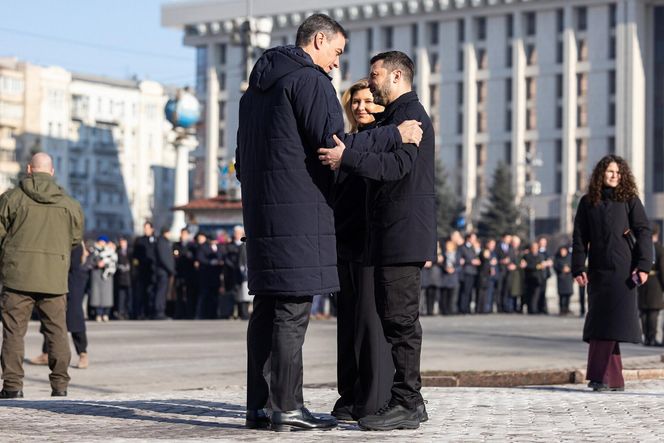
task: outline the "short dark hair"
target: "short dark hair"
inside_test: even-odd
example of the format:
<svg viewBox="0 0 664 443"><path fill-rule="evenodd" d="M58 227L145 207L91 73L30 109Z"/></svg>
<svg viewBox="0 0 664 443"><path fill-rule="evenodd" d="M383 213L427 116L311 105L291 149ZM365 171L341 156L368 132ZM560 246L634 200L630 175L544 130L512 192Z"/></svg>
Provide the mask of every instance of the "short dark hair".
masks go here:
<svg viewBox="0 0 664 443"><path fill-rule="evenodd" d="M400 51L388 51L386 52L380 53L371 58L370 63L372 65L376 62L382 60L384 66L388 71L401 70L407 82L412 85L414 76L414 64L411 58L406 54Z"/></svg>
<svg viewBox="0 0 664 443"><path fill-rule="evenodd" d="M343 27L336 21L330 17L324 14L317 13L310 16L304 20L297 30L296 39L296 46L303 47L309 44L317 32L322 32L329 41L336 35L340 33L346 38L348 37L347 33Z"/></svg>

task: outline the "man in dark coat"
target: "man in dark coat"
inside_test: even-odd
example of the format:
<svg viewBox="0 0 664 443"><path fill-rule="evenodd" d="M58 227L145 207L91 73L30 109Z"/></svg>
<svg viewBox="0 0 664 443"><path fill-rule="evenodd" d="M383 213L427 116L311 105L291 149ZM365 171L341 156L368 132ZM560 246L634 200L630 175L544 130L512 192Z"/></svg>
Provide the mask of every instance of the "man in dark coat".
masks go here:
<svg viewBox="0 0 664 443"><path fill-rule="evenodd" d="M120 237L117 252L118 260L117 265L117 269L114 275L114 294L115 318L121 320L125 320L129 318L131 307L128 302L131 300L131 261L129 257L128 242L126 238Z"/></svg>
<svg viewBox="0 0 664 443"><path fill-rule="evenodd" d="M159 237L157 238L155 256L156 256L155 269L155 285L154 298L151 304L152 319L157 320L163 320L168 318L165 313L166 307L166 302L168 291L170 278L175 274L175 264L172 249L172 245L166 236L169 231L167 227L163 227Z"/></svg>
<svg viewBox="0 0 664 443"><path fill-rule="evenodd" d="M501 240L498 244L496 250L496 256L498 263L496 279L495 296L494 298L497 312L506 312L506 303L509 298L509 291L508 272L507 268L510 263L511 238L510 234L506 233L502 235Z"/></svg>
<svg viewBox="0 0 664 443"><path fill-rule="evenodd" d="M465 241L464 245L460 248L462 261L463 259L462 271L461 294L460 293L458 312L464 314L471 314L471 302L473 298L472 294L475 287L478 271L481 261L475 247L477 241L477 237L475 233L471 232L466 235Z"/></svg>
<svg viewBox="0 0 664 443"><path fill-rule="evenodd" d="M664 308L664 299L663 295L664 285L664 249L659 242L659 226L653 223L652 230L652 237L654 248L654 265L645 284L639 287L638 292L638 306L640 311L642 326L642 330L644 337L643 343L647 346L653 346L657 345L656 339L659 311Z"/></svg>
<svg viewBox="0 0 664 443"><path fill-rule="evenodd" d="M303 406L302 389L302 348L313 295L334 292L339 289L333 216L330 201L334 175L317 160L316 149L321 146L334 146L333 136L342 137L351 149L376 151L400 147L402 130L410 134L418 142L422 132L413 122L398 128L392 126L344 136L342 111L328 73L337 66L345 45L346 34L341 26L326 15L314 14L303 22L298 29L295 46L276 47L265 52L257 62L250 76L249 86L240 103L236 173L242 185L243 220L246 231L249 291L254 295L254 309L248 327L248 381L246 426L251 427L266 427L270 422L264 412L269 400L272 411L271 426L275 431L289 428L324 429L336 426L336 420L314 418ZM264 376L271 352L270 384Z"/></svg>
<svg viewBox="0 0 664 443"><path fill-rule="evenodd" d="M571 297L573 293L573 277L571 273L571 254L570 254L567 246L563 246L559 250L555 257L554 264L554 269L557 275L557 288L559 296L559 311L560 315L566 315L570 313L569 305Z"/></svg>
<svg viewBox="0 0 664 443"><path fill-rule="evenodd" d="M524 304L527 308L528 314L538 314L540 306L539 297L544 293L541 289L544 279L543 257L540 253L538 243L532 242L529 250L524 256L524 260L526 264L524 269L525 279L525 287L524 296L522 302L522 312Z"/></svg>
<svg viewBox="0 0 664 443"><path fill-rule="evenodd" d="M377 125L398 124L409 119L422 122L423 137L418 150L413 144L400 153L360 153L352 149L346 150L339 146L332 150L320 149L321 159L335 168L337 157L337 151L341 151L341 169L371 179L368 193L369 219L369 255L373 264L377 308L386 338L392 346L392 357L396 369L389 403L381 413L364 417L358 421L360 428L368 430L413 429L428 418L421 393L420 362L422 332L419 320L419 310L421 269L426 261L437 259L434 175L435 164L434 153L435 134L430 120L412 88L414 70L413 61L405 54L398 51L389 51L372 57L369 85L376 103L386 106L385 112L376 116Z"/></svg>
<svg viewBox="0 0 664 443"><path fill-rule="evenodd" d="M183 228L180 233L180 237L179 241L174 243L173 250L176 271L175 278L176 302L174 312L174 317L178 319L191 318L195 316L197 288L194 265L194 245L190 240L190 233L187 228Z"/></svg>
<svg viewBox="0 0 664 443"><path fill-rule="evenodd" d="M148 309L150 301L153 297L155 287L154 282L155 263L156 257L154 228L151 222L148 221L144 223L144 235L136 239L133 246L132 264L135 272L134 289L132 292L133 304L133 319L145 319L149 314Z"/></svg>
<svg viewBox="0 0 664 443"><path fill-rule="evenodd" d="M198 284L198 290L196 312L195 319L214 319L217 315L219 287L220 287L220 275L216 271L218 256L217 252L213 250L211 243L205 233L199 231L196 236L196 246L194 252L194 267L196 271L196 277Z"/></svg>

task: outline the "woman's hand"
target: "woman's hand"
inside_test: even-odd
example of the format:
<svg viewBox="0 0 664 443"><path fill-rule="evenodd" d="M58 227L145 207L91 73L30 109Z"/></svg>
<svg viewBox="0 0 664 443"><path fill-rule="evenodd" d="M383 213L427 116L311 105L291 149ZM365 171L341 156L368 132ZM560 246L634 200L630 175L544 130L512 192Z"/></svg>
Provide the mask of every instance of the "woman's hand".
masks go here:
<svg viewBox="0 0 664 443"><path fill-rule="evenodd" d="M582 272L581 274L575 277L575 279L578 285L582 287L585 287L588 283L588 278L586 272Z"/></svg>

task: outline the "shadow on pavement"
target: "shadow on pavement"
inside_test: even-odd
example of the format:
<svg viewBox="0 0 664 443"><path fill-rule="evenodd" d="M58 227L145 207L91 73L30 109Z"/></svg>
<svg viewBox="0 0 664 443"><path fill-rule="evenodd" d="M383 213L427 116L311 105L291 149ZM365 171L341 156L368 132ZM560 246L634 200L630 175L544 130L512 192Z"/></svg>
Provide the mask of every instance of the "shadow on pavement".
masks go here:
<svg viewBox="0 0 664 443"><path fill-rule="evenodd" d="M120 419L135 420L163 423L216 428L237 429L244 429L245 408L241 406L222 402L214 402L191 399L167 399L165 400L128 400L124 401L82 400L2 400L0 406L7 408L29 409L60 414L82 415ZM237 424L212 421L199 420L195 417L225 418L242 419ZM193 418L181 418L172 415L187 415Z"/></svg>
<svg viewBox="0 0 664 443"><path fill-rule="evenodd" d="M628 386L626 391L620 391L596 392L580 384L578 388L562 386L524 386L512 388L513 389L539 391L548 391L554 393L566 393L585 394L598 396L605 395L623 395L634 396L636 395L641 396L660 397L664 397L664 393L650 393L641 389L637 391L630 392Z"/></svg>

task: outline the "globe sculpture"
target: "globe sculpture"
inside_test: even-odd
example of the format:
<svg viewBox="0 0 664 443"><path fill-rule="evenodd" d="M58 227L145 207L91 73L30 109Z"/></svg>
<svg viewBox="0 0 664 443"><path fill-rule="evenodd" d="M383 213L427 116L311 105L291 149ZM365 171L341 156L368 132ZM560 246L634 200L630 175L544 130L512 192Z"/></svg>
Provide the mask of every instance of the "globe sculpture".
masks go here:
<svg viewBox="0 0 664 443"><path fill-rule="evenodd" d="M200 120L200 106L198 100L186 90L180 90L174 99L168 100L165 107L165 115L167 120L173 124L173 130L171 139L176 151L174 206L179 207L187 204L189 197L189 152L197 147L198 143L193 128ZM174 210L171 230L171 238L178 238L180 230L186 226L184 210Z"/></svg>
<svg viewBox="0 0 664 443"><path fill-rule="evenodd" d="M196 125L200 119L200 105L195 96L188 92L184 91L179 91L176 98L168 100L165 107L165 113L167 120L173 124L173 126L186 129Z"/></svg>

